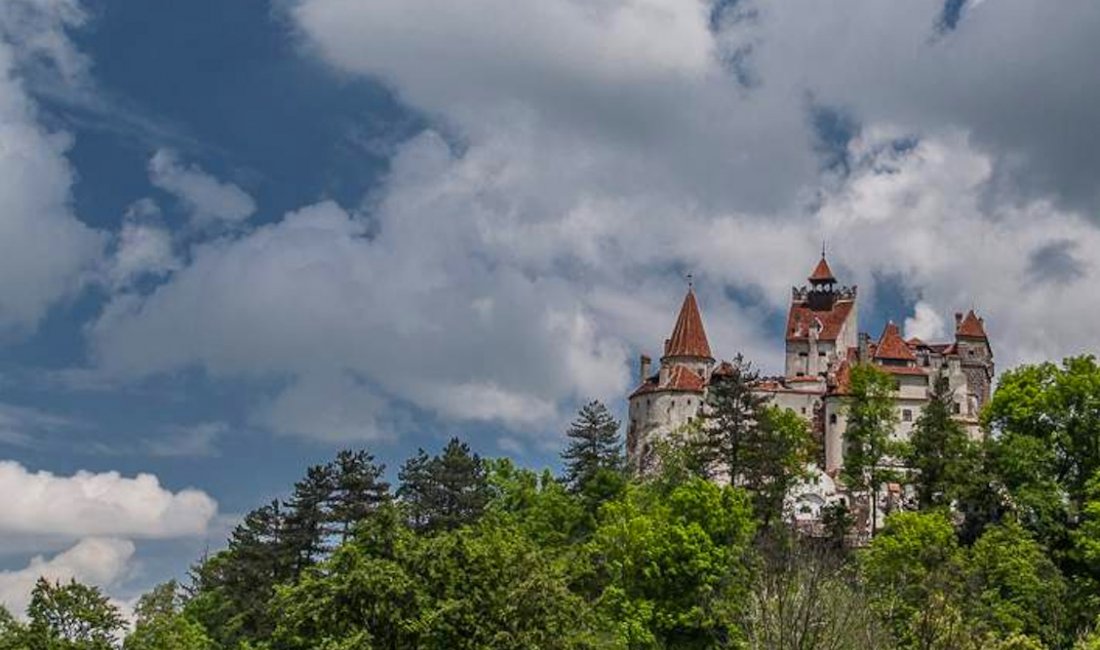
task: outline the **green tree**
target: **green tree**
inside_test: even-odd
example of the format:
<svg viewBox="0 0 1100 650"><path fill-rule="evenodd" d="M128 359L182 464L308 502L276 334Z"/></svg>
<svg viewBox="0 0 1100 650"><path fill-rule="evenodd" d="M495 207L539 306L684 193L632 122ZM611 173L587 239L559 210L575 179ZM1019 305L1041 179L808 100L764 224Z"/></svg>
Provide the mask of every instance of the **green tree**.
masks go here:
<svg viewBox="0 0 1100 650"><path fill-rule="evenodd" d="M960 496L971 474L973 455L970 450L971 443L966 432L958 421L952 416L953 394L946 374L942 373L933 378L928 404L915 423L910 438L908 466L918 471L912 479L922 508L951 504L952 500Z"/></svg>
<svg viewBox="0 0 1100 650"><path fill-rule="evenodd" d="M593 647L590 620L582 601L568 590L565 567L515 526L489 517L472 525L427 536L417 536L396 516L381 516L362 527L354 540L341 546L328 561L309 571L297 585L282 588L276 603L280 623L274 637L274 647L280 650L386 648L418 648L442 650L535 648L564 649Z"/></svg>
<svg viewBox="0 0 1100 650"><path fill-rule="evenodd" d="M571 492L547 470L539 474L531 470L519 468L509 459L487 460L488 481L492 495L487 510L494 516L513 522L524 530L525 534L543 547L563 549L584 539L595 528L595 516L589 509L582 496Z"/></svg>
<svg viewBox="0 0 1100 650"><path fill-rule="evenodd" d="M629 648L713 648L735 643L742 637L738 621L748 590L747 560L755 527L748 498L742 490L693 477L665 492L661 482L630 486L622 498L604 505L600 525L589 545L591 565L599 568L602 586L595 605L611 627L619 644Z"/></svg>
<svg viewBox="0 0 1100 650"><path fill-rule="evenodd" d="M449 530L472 523L480 517L486 507L490 495L485 466L480 456L472 452L467 444L453 437L438 456L427 459L422 449L417 456L405 463L400 474L402 482L397 493L410 510L410 520L416 529L431 532Z"/></svg>
<svg viewBox="0 0 1100 650"><path fill-rule="evenodd" d="M613 417L604 404L598 401L593 401L582 406L566 434L570 442L563 454L563 480L573 493L582 493L605 473L622 473L624 466L622 446L619 434L620 423Z"/></svg>
<svg viewBox="0 0 1100 650"><path fill-rule="evenodd" d="M364 450L351 451L345 450L340 452L332 465L333 491L330 497L330 517L341 542L347 541L355 525L364 520L390 499L389 485L383 478L384 466L375 462L374 456Z"/></svg>
<svg viewBox="0 0 1100 650"><path fill-rule="evenodd" d="M1003 639L1016 635L1034 636L1055 647L1061 646L1062 637L1061 625L1065 620L1065 581L1045 549L1019 524L1010 521L1003 524L989 527L971 549L967 566L970 578L970 620L975 627L981 626Z"/></svg>
<svg viewBox="0 0 1100 650"><path fill-rule="evenodd" d="M754 512L763 530L768 530L775 523L781 520L786 496L795 483L805 476L807 464L812 460L814 448L807 421L792 410L776 407L765 407L760 412L758 424L747 431L747 438L741 452L740 483L752 496Z"/></svg>
<svg viewBox="0 0 1100 650"><path fill-rule="evenodd" d="M27 650L111 650L126 623L118 610L98 588L79 583L74 580L64 584L40 578L33 589L27 611L29 621L25 637Z"/></svg>
<svg viewBox="0 0 1100 650"><path fill-rule="evenodd" d="M983 423L998 436L994 449L996 469L1009 495L1009 507L1017 512L1021 522L1038 534L1041 541L1059 551L1066 546L1066 525L1085 500L1086 485L1100 467L1100 367L1092 355L1067 358L1061 366L1050 363L1023 366L1005 373L983 416Z"/></svg>
<svg viewBox="0 0 1100 650"><path fill-rule="evenodd" d="M140 598L135 609L135 624L133 630L126 636L123 646L124 650L213 650L214 645L201 625L183 615L181 591L175 580L157 586L151 591Z"/></svg>
<svg viewBox="0 0 1100 650"><path fill-rule="evenodd" d="M285 515L281 504L276 501L246 514L243 522L232 531L227 549L203 560L192 571L191 598L184 608L188 617L199 622L220 646L233 648L246 639L263 640L269 636L274 624L268 605L277 585L291 581L296 574L297 555L289 552L284 539Z"/></svg>
<svg viewBox="0 0 1100 650"><path fill-rule="evenodd" d="M413 528L418 530L423 529L427 526L434 499L434 489L432 472L433 460L424 449L419 448L415 456L406 460L400 469L398 475L399 485L396 494L402 505Z"/></svg>
<svg viewBox="0 0 1100 650"><path fill-rule="evenodd" d="M883 530L875 536L860 559L860 569L871 593L873 606L892 628L896 638L903 648L948 649L968 647L970 636L963 614L965 586L965 554L958 544L953 525L944 512L933 511L928 513L900 512L890 515Z"/></svg>
<svg viewBox="0 0 1100 650"><path fill-rule="evenodd" d="M867 650L892 649L896 647L889 632L875 614L869 596L844 556L831 549L815 546L805 541L788 545L778 552L768 553L753 582L743 622L749 647L753 650L832 650L844 648Z"/></svg>
<svg viewBox="0 0 1100 650"><path fill-rule="evenodd" d="M884 460L899 451L891 436L897 420L893 399L894 381L890 375L870 364L859 364L852 368L849 393L846 402L847 427L845 431L845 446L842 476L845 482L852 491L865 493L870 503L870 530L873 535L877 524L877 492L883 481L894 475L890 469L883 466Z"/></svg>
<svg viewBox="0 0 1100 650"><path fill-rule="evenodd" d="M285 505L286 511L277 543L290 561L292 575L296 576L323 557L328 550L327 541L330 534L330 508L336 488L335 473L331 465L316 465L308 468L305 477L295 483L292 495Z"/></svg>
<svg viewBox="0 0 1100 650"><path fill-rule="evenodd" d="M18 622L4 606L0 604L0 650L25 650L27 643L26 636L27 632L24 626Z"/></svg>
<svg viewBox="0 0 1100 650"><path fill-rule="evenodd" d="M760 373L739 353L733 361L728 374L714 375L708 390L703 411L703 436L696 438L703 446L701 452L710 472L732 478L736 482L744 467L746 446L758 435L761 416L767 404L767 398L755 390Z"/></svg>
<svg viewBox="0 0 1100 650"><path fill-rule="evenodd" d="M1043 441L1055 451L1054 469L1058 482L1064 486L1072 503L1080 504L1087 483L1100 468L1100 368L1094 356L1071 356L1060 366L1050 363L1022 366L1003 374L983 420L994 431L1011 432Z"/></svg>

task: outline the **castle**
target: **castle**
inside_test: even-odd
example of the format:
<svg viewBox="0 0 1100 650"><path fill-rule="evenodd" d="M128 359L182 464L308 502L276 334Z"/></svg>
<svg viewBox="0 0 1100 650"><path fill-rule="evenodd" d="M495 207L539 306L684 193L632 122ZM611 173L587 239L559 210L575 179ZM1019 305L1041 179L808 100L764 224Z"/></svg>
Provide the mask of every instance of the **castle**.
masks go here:
<svg viewBox="0 0 1100 650"><path fill-rule="evenodd" d="M929 400L933 382L941 371L946 374L953 397L954 416L974 438L980 435L978 416L983 405L989 400L994 372L993 354L982 320L972 311L956 314L954 341L933 343L914 338L904 339L897 325L890 321L876 340L859 331L857 288L840 286L823 254L804 286L793 288L785 332L785 375L759 380L756 389L774 404L792 410L806 418L816 439L822 443L823 457L819 459L820 481L831 484L844 461L846 419L845 408L851 368L858 363L872 363L894 377L897 423L894 434L898 439L906 439ZM694 291L689 287L670 337L666 340L656 373L651 371L651 358L641 356L639 385L629 397L627 451L631 463L638 468L645 466L655 440L699 417L711 381L732 369L727 362L718 364L711 351ZM812 515L829 497L813 495L804 510Z"/></svg>

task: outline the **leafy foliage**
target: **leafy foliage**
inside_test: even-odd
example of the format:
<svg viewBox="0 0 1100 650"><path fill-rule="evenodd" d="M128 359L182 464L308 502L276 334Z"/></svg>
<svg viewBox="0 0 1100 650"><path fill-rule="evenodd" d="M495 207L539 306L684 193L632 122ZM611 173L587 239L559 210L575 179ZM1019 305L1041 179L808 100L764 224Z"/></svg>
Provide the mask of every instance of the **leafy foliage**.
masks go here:
<svg viewBox="0 0 1100 650"><path fill-rule="evenodd" d="M309 468L285 501L275 501L250 512L232 533L225 549L199 561L186 588L167 582L140 599L133 628L122 640L122 616L96 588L39 581L24 620L0 610L0 650L139 650L588 649L818 649L1027 650L1100 647L1100 467L1096 363L1085 357L1009 371L983 417L991 435L972 443L951 417L947 383L937 380L933 401L917 422L907 456L891 441L893 381L872 367L854 368L847 410L851 443L841 478L853 489L868 492L891 475L893 461L905 458L915 471L920 510L893 512L865 549L848 548L853 513L843 503L824 508L824 537L803 538L782 525L785 497L813 451L801 417L756 401L744 388L755 373L745 364L716 388L705 418L658 442L656 473L626 477L615 420L598 402L584 406L569 432L563 476L521 468L508 459L482 459L456 438L434 457L422 450L400 468L397 499L391 499L383 468L367 451L343 451L330 463Z"/></svg>

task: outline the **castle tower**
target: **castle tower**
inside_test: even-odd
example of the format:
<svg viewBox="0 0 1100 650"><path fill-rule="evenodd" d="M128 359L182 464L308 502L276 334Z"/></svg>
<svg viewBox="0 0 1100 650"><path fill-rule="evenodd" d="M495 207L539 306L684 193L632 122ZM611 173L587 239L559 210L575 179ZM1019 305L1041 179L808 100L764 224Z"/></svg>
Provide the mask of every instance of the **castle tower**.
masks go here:
<svg viewBox="0 0 1100 650"><path fill-rule="evenodd" d="M970 399L973 401L972 410L976 413L987 403L991 395L991 387L995 369L992 350L984 326L984 320L978 317L973 310L969 310L964 317L960 312L955 314L956 326L956 347L962 370L965 375Z"/></svg>
<svg viewBox="0 0 1100 650"><path fill-rule="evenodd" d="M808 286L793 288L786 332L786 353L785 374L787 378L823 377L834 363L846 356L847 350L858 345L858 313L856 301L856 287L838 287L836 278L823 254L808 278Z"/></svg>
<svg viewBox="0 0 1100 650"><path fill-rule="evenodd" d="M665 342L658 373L650 375L650 357L643 355L640 360L639 386L629 397L627 444L628 461L639 469L648 464L654 439L678 429L696 417L703 403L705 390L715 364L693 288L689 286L670 336Z"/></svg>

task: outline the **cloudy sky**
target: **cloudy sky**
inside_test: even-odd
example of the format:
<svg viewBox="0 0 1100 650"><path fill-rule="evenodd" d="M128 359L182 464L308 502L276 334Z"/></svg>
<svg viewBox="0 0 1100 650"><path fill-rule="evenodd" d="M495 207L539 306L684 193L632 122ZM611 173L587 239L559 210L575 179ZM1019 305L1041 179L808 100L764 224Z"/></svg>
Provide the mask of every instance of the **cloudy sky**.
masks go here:
<svg viewBox="0 0 1100 650"><path fill-rule="evenodd" d="M921 337L949 336L953 312L974 306L986 319L1000 367L1091 350L1100 313L1100 111L1100 4L1092 0L790 0L241 0L7 0L0 4L0 494L0 601L19 610L36 575L74 576L103 586L123 603L219 544L238 515L282 493L305 467L349 446L366 446L393 469L416 449L459 434L485 455L508 454L531 466L554 465L563 423L581 399L601 398L621 409L639 352L658 352L692 272L714 348L726 358L742 350L766 370L778 369L785 301L815 263L823 239L840 279L860 286L863 328L877 334L889 318Z"/></svg>

